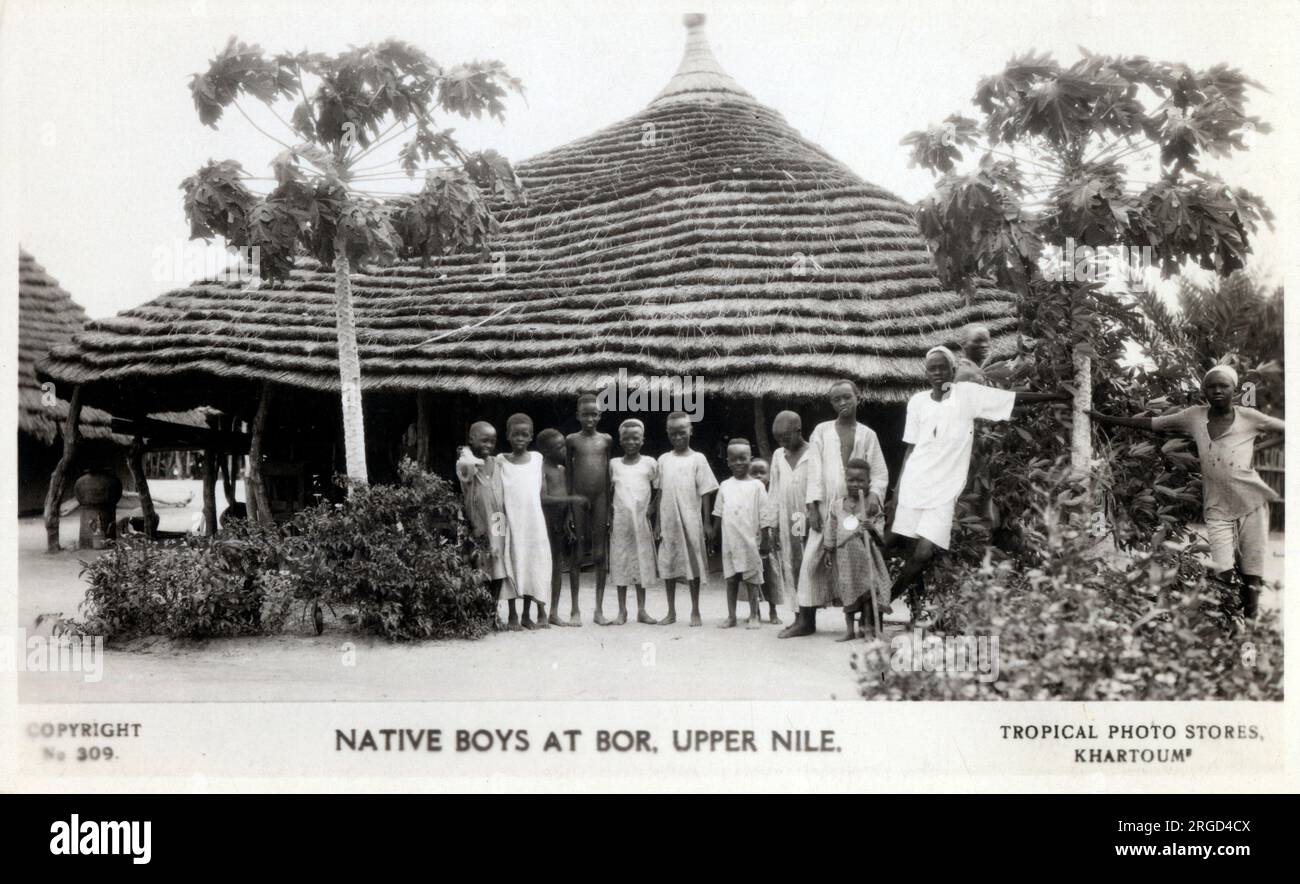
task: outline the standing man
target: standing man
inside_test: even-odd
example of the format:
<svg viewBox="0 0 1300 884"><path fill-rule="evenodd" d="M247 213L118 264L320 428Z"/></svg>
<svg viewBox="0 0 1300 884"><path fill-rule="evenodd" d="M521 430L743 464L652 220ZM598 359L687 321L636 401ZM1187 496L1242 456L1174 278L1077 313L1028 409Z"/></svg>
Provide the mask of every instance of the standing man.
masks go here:
<svg viewBox="0 0 1300 884"><path fill-rule="evenodd" d="M1284 433L1285 422L1248 407L1232 405L1239 378L1230 366L1218 365L1205 374L1200 388L1208 404L1189 407L1173 414L1149 418L1119 417L1090 412L1091 416L1102 422L1150 431L1174 431L1189 434L1196 442L1203 482L1203 510L1211 549L1212 569L1223 581L1231 581L1235 556L1239 552L1243 583L1241 594L1243 612L1248 619L1256 618L1268 533L1268 504L1278 497L1253 468L1255 441L1261 435L1272 432Z"/></svg>

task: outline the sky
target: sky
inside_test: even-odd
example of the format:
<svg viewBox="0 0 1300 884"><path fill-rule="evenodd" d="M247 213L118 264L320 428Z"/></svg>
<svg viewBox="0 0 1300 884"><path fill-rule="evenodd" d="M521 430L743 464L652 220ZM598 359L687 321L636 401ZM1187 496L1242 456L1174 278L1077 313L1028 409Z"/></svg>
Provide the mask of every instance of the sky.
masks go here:
<svg viewBox="0 0 1300 884"><path fill-rule="evenodd" d="M333 51L394 36L415 43L445 65L476 58L499 58L526 84L526 96L510 100L506 122L454 122L464 145L472 149L494 148L516 162L639 112L676 71L684 43L683 12L705 12L713 52L738 83L866 179L913 201L927 194L934 181L926 171L910 167L900 137L959 111L970 114L975 83L1027 49L1045 50L1070 63L1081 47L1110 54L1138 54L1200 66L1223 62L1240 67L1267 87L1250 105L1277 130L1258 138L1251 152L1218 165L1217 172L1265 197L1289 230L1295 217L1295 125L1283 109L1296 107L1294 43L1300 16L1299 2L1170 2L1098 0L909 0L902 2L787 0L693 3L547 0L482 0L475 2L136 0L0 0L0 81L3 85L4 231L32 253L94 317L111 315L187 282L181 276L197 267L182 210L179 182L209 159L236 159L256 175L279 149L232 112L214 130L199 124L186 84L234 34L269 51ZM1256 249L1263 265L1286 263L1280 231L1261 237ZM270 116L255 116L268 130L278 125Z"/></svg>

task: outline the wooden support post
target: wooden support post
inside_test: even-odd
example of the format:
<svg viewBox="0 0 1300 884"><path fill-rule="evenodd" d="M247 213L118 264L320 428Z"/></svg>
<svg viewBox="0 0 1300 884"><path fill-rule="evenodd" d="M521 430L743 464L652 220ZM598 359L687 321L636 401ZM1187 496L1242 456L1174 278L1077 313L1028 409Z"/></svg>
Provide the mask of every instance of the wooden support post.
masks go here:
<svg viewBox="0 0 1300 884"><path fill-rule="evenodd" d="M80 385L74 388L69 405L69 409L63 430L63 452L51 475L44 506L44 521L47 537L47 553L57 553L61 548L59 539L60 523L60 509L67 479L67 474L75 457L79 440L79 418L81 410L82 389Z"/></svg>
<svg viewBox="0 0 1300 884"><path fill-rule="evenodd" d="M216 484L218 477L218 450L214 447L206 447L203 453L203 507L204 529L206 536L213 537L217 532L217 526ZM208 423L213 430L218 429L216 417L209 416Z"/></svg>
<svg viewBox="0 0 1300 884"><path fill-rule="evenodd" d="M272 389L270 383L263 383L257 410L250 429L250 445L246 484L248 514L250 519L259 524L270 525L273 520L269 501L262 472L261 458L266 426L267 414L272 396Z"/></svg>
<svg viewBox="0 0 1300 884"><path fill-rule="evenodd" d="M753 404L755 443L757 447L759 456L770 461L772 454L769 432L762 394L754 397Z"/></svg>
<svg viewBox="0 0 1300 884"><path fill-rule="evenodd" d="M235 491L235 466L239 455L222 450L217 459L223 491L224 500L227 507L233 506L236 502ZM235 421L233 417L221 417L220 422L221 430L226 433L233 433L235 428Z"/></svg>
<svg viewBox="0 0 1300 884"><path fill-rule="evenodd" d="M432 469L432 431L433 409L432 394L427 391L418 391L417 396L416 425L417 441L417 462L421 469L428 471Z"/></svg>
<svg viewBox="0 0 1300 884"><path fill-rule="evenodd" d="M153 540L156 514L148 484L144 463L144 442L142 437L137 436L130 449L129 456L129 465L136 487L142 513L144 534L147 539Z"/></svg>

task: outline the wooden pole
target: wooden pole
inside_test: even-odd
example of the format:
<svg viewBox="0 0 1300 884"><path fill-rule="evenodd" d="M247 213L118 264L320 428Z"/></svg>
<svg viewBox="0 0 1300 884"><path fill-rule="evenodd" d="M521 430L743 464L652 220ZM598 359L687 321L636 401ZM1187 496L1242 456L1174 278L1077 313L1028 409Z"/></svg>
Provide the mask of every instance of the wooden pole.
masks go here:
<svg viewBox="0 0 1300 884"><path fill-rule="evenodd" d="M143 460L144 444L142 437L137 436L129 451L129 465L136 487L142 513L144 534L146 538L152 540L154 536L155 510L149 488Z"/></svg>
<svg viewBox="0 0 1300 884"><path fill-rule="evenodd" d="M47 553L57 553L61 548L59 540L60 524L60 508L66 483L68 471L75 457L79 439L79 419L81 408L82 389L80 385L74 387L69 405L69 409L63 430L63 452L51 475L44 506L44 521L47 537Z"/></svg>
<svg viewBox="0 0 1300 884"><path fill-rule="evenodd" d="M246 478L247 503L249 518L259 524L269 525L273 521L261 466L262 451L268 411L272 395L271 383L263 383L258 406L250 431L250 445Z"/></svg>
<svg viewBox="0 0 1300 884"><path fill-rule="evenodd" d="M428 471L432 469L432 420L433 411L432 394L427 391L419 391L417 395L416 429L417 435L417 462L421 469Z"/></svg>
<svg viewBox="0 0 1300 884"><path fill-rule="evenodd" d="M762 395L756 395L753 400L754 427L755 441L759 456L770 461L772 454L768 427Z"/></svg>
<svg viewBox="0 0 1300 884"><path fill-rule="evenodd" d="M222 486L224 499L227 507L233 506L236 502L235 491L235 465L237 461L238 455L222 451L217 460ZM235 421L233 417L222 417L221 422L222 432L233 433L235 426Z"/></svg>
<svg viewBox="0 0 1300 884"><path fill-rule="evenodd" d="M213 537L217 532L216 484L218 477L218 452L215 447L206 447L203 453L203 505L204 529L206 536ZM218 429L217 418L210 416L207 423L214 430Z"/></svg>

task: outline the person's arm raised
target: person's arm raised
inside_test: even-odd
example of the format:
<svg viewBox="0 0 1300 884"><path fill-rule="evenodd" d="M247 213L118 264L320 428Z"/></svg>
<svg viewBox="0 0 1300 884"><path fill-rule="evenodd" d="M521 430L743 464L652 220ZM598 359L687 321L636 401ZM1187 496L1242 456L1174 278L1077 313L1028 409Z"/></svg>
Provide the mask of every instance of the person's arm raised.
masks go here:
<svg viewBox="0 0 1300 884"><path fill-rule="evenodd" d="M1151 418L1147 417L1130 417L1107 415L1090 409L1088 413L1093 419L1103 423L1143 430L1149 432L1154 430Z"/></svg>

